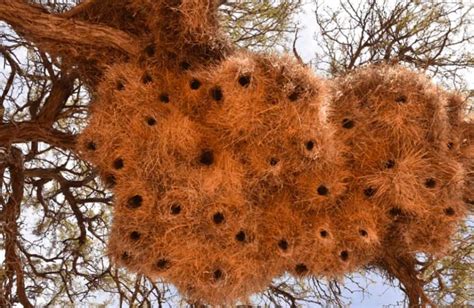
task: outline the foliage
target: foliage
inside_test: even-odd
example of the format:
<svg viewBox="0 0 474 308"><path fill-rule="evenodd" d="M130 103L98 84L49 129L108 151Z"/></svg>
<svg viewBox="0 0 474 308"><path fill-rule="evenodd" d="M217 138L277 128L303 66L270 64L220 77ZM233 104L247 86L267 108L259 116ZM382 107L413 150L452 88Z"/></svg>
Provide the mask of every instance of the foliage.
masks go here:
<svg viewBox="0 0 474 308"><path fill-rule="evenodd" d="M267 0L261 1L253 0L251 1L226 1L221 8L222 15L226 30L232 41L243 47L263 50L280 46L285 46L285 38L296 30L296 25L291 18L298 12L302 2L301 0L292 0L288 1L276 0Z"/></svg>

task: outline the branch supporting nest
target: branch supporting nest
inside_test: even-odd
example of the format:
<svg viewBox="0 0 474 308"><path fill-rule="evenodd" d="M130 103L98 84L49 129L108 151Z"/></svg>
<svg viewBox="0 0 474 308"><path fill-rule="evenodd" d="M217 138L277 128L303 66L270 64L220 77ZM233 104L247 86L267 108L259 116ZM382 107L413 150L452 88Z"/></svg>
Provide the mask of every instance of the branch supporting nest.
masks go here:
<svg viewBox="0 0 474 308"><path fill-rule="evenodd" d="M44 10L38 7L30 5L22 1L14 0L0 0L0 20L5 21L11 25L15 31L22 35L27 39L36 43L47 52L58 55L65 56L84 57L88 59L93 59L98 57L101 52L110 51L127 56L137 55L139 52L138 44L135 38L122 31L108 27L101 26L79 21L69 20L65 18L44 12Z"/></svg>
<svg viewBox="0 0 474 308"><path fill-rule="evenodd" d="M402 290L407 296L409 303L409 307L437 307L426 295L423 289L424 285L424 281L418 278L418 272L416 269L416 258L412 255L399 255L395 256L391 255L386 255L383 260L380 261L381 268L387 271L389 275L398 279L402 286Z"/></svg>

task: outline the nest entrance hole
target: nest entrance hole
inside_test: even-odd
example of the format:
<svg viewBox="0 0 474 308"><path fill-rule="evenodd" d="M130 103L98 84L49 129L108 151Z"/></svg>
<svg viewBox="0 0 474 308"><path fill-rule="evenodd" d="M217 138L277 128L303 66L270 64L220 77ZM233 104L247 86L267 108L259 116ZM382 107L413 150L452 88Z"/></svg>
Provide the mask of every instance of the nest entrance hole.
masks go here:
<svg viewBox="0 0 474 308"><path fill-rule="evenodd" d="M147 73L143 76L142 81L144 84L148 84L152 82L153 80L153 78Z"/></svg>
<svg viewBox="0 0 474 308"><path fill-rule="evenodd" d="M295 272L299 275L303 275L307 273L308 271L308 269L306 265L302 263L300 263L295 266Z"/></svg>
<svg viewBox="0 0 474 308"><path fill-rule="evenodd" d="M436 187L436 180L433 178L428 178L427 180L426 178L425 185L426 187L432 189Z"/></svg>
<svg viewBox="0 0 474 308"><path fill-rule="evenodd" d="M95 142L93 141L89 141L88 143L87 141L86 148L91 151L95 151L97 148L97 146Z"/></svg>
<svg viewBox="0 0 474 308"><path fill-rule="evenodd" d="M165 103L169 103L170 99L168 94L166 93L162 93L160 96L160 100L161 102L167 104Z"/></svg>
<svg viewBox="0 0 474 308"><path fill-rule="evenodd" d="M168 259L162 258L157 261L156 264L157 269L161 271L164 270L168 269L170 266L170 261Z"/></svg>
<svg viewBox="0 0 474 308"><path fill-rule="evenodd" d="M116 158L118 159L114 160L113 165L114 169L120 170L121 169L124 167L124 162L122 158Z"/></svg>
<svg viewBox="0 0 474 308"><path fill-rule="evenodd" d="M213 275L213 279L216 283L217 282L223 279L224 275L224 272L220 269L215 269L217 270L214 270Z"/></svg>
<svg viewBox="0 0 474 308"><path fill-rule="evenodd" d="M190 82L190 88L193 90L198 90L201 86L201 82L197 79L192 79Z"/></svg>
<svg viewBox="0 0 474 308"><path fill-rule="evenodd" d="M394 160L391 159L389 160L385 163L385 168L388 169L392 169L394 168L396 164Z"/></svg>
<svg viewBox="0 0 474 308"><path fill-rule="evenodd" d="M289 247L289 245L286 239L280 239L278 243L278 247L283 251L287 251Z"/></svg>
<svg viewBox="0 0 474 308"><path fill-rule="evenodd" d="M119 80L118 82L117 80L116 88L118 91L122 91L125 90L125 83L123 81Z"/></svg>
<svg viewBox="0 0 474 308"><path fill-rule="evenodd" d="M308 140L305 144L305 146L308 151L312 151L313 150L315 145L314 141L310 140L309 142Z"/></svg>
<svg viewBox="0 0 474 308"><path fill-rule="evenodd" d="M317 191L318 195L323 196L324 196L328 195L329 191L329 189L324 185L320 185L317 189Z"/></svg>
<svg viewBox="0 0 474 308"><path fill-rule="evenodd" d="M145 53L146 53L148 57L152 57L154 56L156 51L156 47L155 44L150 44L145 47Z"/></svg>
<svg viewBox="0 0 474 308"><path fill-rule="evenodd" d="M134 231L130 233L130 239L134 241L138 241L141 237L140 231L139 233L138 231Z"/></svg>
<svg viewBox="0 0 474 308"><path fill-rule="evenodd" d="M344 250L340 252L340 256L341 260L345 262L348 261L349 257L349 252L346 250Z"/></svg>
<svg viewBox="0 0 474 308"><path fill-rule="evenodd" d="M172 215L176 215L180 214L182 209L181 204L177 203L175 203L171 205L170 210Z"/></svg>
<svg viewBox="0 0 474 308"><path fill-rule="evenodd" d="M344 119L343 119L342 123L342 127L346 129L352 129L355 125L354 121L350 119L346 118Z"/></svg>
<svg viewBox="0 0 474 308"><path fill-rule="evenodd" d="M221 88L219 87L214 87L211 91L211 95L214 100L219 102L220 101L223 99L223 92Z"/></svg>
<svg viewBox="0 0 474 308"><path fill-rule="evenodd" d="M399 104L403 104L407 102L407 97L404 95L399 95L395 100L395 102Z"/></svg>
<svg viewBox="0 0 474 308"><path fill-rule="evenodd" d="M319 232L321 238L328 238L329 236L329 232L326 230L321 230L320 233Z"/></svg>
<svg viewBox="0 0 474 308"><path fill-rule="evenodd" d="M221 224L223 223L225 219L224 215L220 212L218 212L214 214L212 219L215 224Z"/></svg>
<svg viewBox="0 0 474 308"><path fill-rule="evenodd" d="M359 232L360 236L365 237L369 236L368 235L368 232L367 231L363 229L359 229Z"/></svg>
<svg viewBox="0 0 474 308"><path fill-rule="evenodd" d="M240 242L245 242L247 238L246 233L242 230L240 231L235 235L235 239Z"/></svg>
<svg viewBox="0 0 474 308"><path fill-rule="evenodd" d="M155 118L151 117L147 117L146 121L149 126L153 126L157 124L157 122Z"/></svg>
<svg viewBox="0 0 474 308"><path fill-rule="evenodd" d="M249 85L251 81L251 76L247 74L245 75L241 75L238 80L239 83L242 87L247 88Z"/></svg>
<svg viewBox="0 0 474 308"><path fill-rule="evenodd" d="M451 217L455 215L455 211L452 207L448 207L444 209L444 212L446 216L450 216Z"/></svg>
<svg viewBox="0 0 474 308"><path fill-rule="evenodd" d="M273 156L270 160L270 164L271 166L275 166L279 163L279 159L278 159L274 157Z"/></svg>
<svg viewBox="0 0 474 308"><path fill-rule="evenodd" d="M376 189L372 187L367 187L369 188L364 189L364 195L369 198L373 196L376 193Z"/></svg>
<svg viewBox="0 0 474 308"><path fill-rule="evenodd" d="M140 195L136 195L129 198L128 203L127 202L129 208L133 209L137 209L138 208L142 205L143 199L144 198Z"/></svg>
<svg viewBox="0 0 474 308"><path fill-rule="evenodd" d="M212 150L203 150L202 152L199 160L201 164L208 166L212 165L214 162L214 154Z"/></svg>

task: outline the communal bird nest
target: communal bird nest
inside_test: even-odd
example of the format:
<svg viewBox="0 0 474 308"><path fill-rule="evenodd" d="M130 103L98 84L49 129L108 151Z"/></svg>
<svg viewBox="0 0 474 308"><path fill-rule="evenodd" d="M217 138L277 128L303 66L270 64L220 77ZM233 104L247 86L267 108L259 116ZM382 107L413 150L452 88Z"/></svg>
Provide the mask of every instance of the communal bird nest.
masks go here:
<svg viewBox="0 0 474 308"><path fill-rule="evenodd" d="M465 200L472 200L472 125L463 122L463 101L456 95L438 88L422 75L399 66L375 65L364 67L332 80L320 78L291 57L249 52L230 46L219 30L216 12L218 1L191 0L175 1L137 0L118 5L113 17L107 17L99 1L93 1L73 17L77 20L95 20L139 37L141 52L93 60L89 57L78 67L90 81L94 96L89 123L78 140L78 152L97 167L105 183L115 194L113 225L110 233L108 253L114 262L132 271L173 283L183 295L193 301L212 304L232 304L266 288L272 280L286 273L296 276L338 277L369 265L383 268L406 284L417 286L413 257L417 253L436 255L445 253L456 227L466 213ZM47 40L37 39L45 47L64 55ZM103 73L97 76L89 74L91 67L99 67ZM86 54L95 52L87 48L80 51Z"/></svg>
<svg viewBox="0 0 474 308"><path fill-rule="evenodd" d="M115 193L114 220L109 242L109 253L114 261L132 271L163 278L174 284L189 298L210 303L232 303L264 289L276 277L288 272L296 276L336 277L373 263L387 255L395 256L408 252L441 253L447 248L458 221L464 214L463 193L465 174L460 151L457 116L450 117L448 107L457 99L436 88L423 77L400 67L378 66L358 70L341 79L328 82L313 76L312 72L288 58L237 52L217 63L201 68L192 64L185 70L134 64L116 65L109 70L99 87L97 99L93 106L89 125L80 137L81 153L97 166Z"/></svg>

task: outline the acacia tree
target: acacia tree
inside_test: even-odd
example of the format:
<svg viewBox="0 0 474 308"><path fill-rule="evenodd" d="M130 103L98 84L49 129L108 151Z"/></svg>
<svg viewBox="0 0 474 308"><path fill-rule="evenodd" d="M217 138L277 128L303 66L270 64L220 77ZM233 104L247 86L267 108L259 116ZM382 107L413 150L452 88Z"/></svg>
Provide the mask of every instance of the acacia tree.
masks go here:
<svg viewBox="0 0 474 308"><path fill-rule="evenodd" d="M75 1L60 3L45 1L42 6L27 6L18 1L18 9L37 17L26 22L0 11L0 19L4 18L14 25L19 37L7 25L2 25L0 52L4 60L2 83L2 120L0 128L0 143L2 150L0 169L3 175L0 220L5 258L0 274L0 307L21 303L26 307L39 305L75 303L81 301L93 301L95 296L111 295L120 305L160 305L180 301L179 297L170 286L159 281L151 281L141 275L131 275L112 266L104 257L105 246L111 218L111 195L90 165L78 159L73 152L76 134L83 128L88 114L90 94L85 84L99 80L101 70L93 56L87 58L87 66L75 67L73 59L60 58L42 51L44 46L36 46L29 35L28 29L35 26L45 45L69 41L76 42L75 50L78 56L88 54L95 44L102 50L94 50L94 54L125 56L137 52L137 47L125 32L135 33L144 29L137 16L122 14L122 18L130 21L127 27L111 33L108 27L120 23L102 12L106 7L122 10L126 1L104 0L98 4L93 1L86 1L79 7ZM298 7L300 1L254 1L250 2L222 1L222 18L228 25L227 29L234 41L242 46L256 48L270 48L280 44L285 34L292 31L291 16ZM308 281L302 282L282 279L269 288L259 299L266 303L286 303L293 306L303 302L318 303L323 306L330 302L342 304L340 285L336 282ZM71 23L61 23L71 35L59 36L55 30L60 18L68 18ZM78 32L88 36L89 44L72 34ZM85 68L92 80L83 80L79 77ZM94 22L92 36L84 21Z"/></svg>

